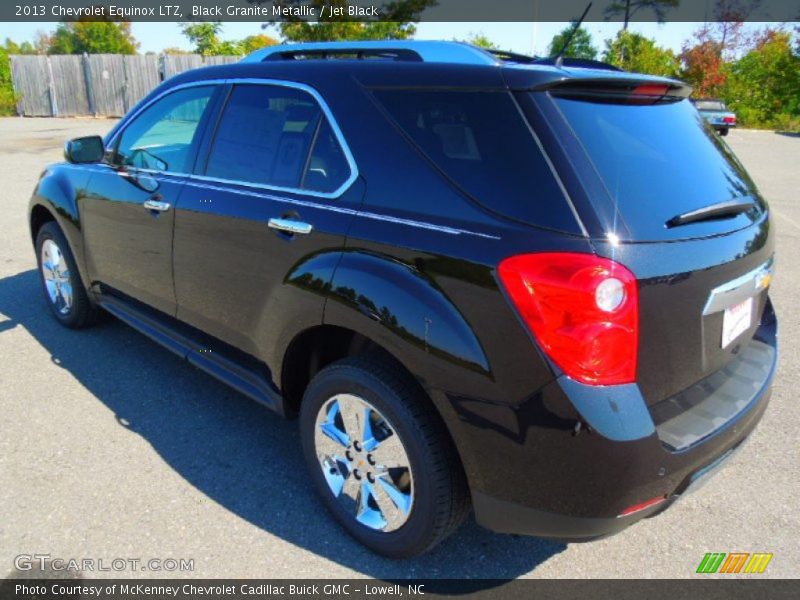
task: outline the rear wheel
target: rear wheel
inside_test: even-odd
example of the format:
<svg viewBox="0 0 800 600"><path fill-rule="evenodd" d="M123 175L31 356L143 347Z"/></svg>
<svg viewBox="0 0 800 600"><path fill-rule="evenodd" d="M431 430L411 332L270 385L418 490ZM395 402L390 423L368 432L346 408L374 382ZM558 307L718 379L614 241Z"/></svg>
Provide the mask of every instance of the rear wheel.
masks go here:
<svg viewBox="0 0 800 600"><path fill-rule="evenodd" d="M722 136L727 136L730 129L726 128L724 129L719 130L719 134Z"/></svg>
<svg viewBox="0 0 800 600"><path fill-rule="evenodd" d="M96 320L98 309L91 304L78 272L75 261L65 236L56 223L51 221L46 223L39 229L36 240L36 248L39 271L45 298L55 318L65 327L77 329L91 325Z"/></svg>
<svg viewBox="0 0 800 600"><path fill-rule="evenodd" d="M356 539L377 553L396 558L420 555L436 545L458 527L468 510L468 494L462 468L441 420L428 399L403 372L381 361L370 358L358 357L339 361L320 371L307 388L301 407L300 424L304 455L315 486L335 518Z"/></svg>

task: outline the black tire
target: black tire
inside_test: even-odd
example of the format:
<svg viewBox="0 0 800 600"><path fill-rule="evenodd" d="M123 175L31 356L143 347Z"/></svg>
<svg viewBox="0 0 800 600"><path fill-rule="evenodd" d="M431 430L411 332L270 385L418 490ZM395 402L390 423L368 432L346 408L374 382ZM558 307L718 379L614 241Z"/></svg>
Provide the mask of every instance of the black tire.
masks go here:
<svg viewBox="0 0 800 600"><path fill-rule="evenodd" d="M729 129L725 128L727 129L723 129L719 130L719 134L722 136L727 136L729 131Z"/></svg>
<svg viewBox="0 0 800 600"><path fill-rule="evenodd" d="M84 285L80 277L73 254L64 234L55 222L51 221L46 223L39 229L36 239L36 250L37 262L43 294L47 304L57 321L67 328L78 329L90 326L96 322L99 309L91 303ZM42 248L47 240L52 240L58 247L68 267L68 271L72 292L72 301L68 309L62 310L51 300L45 281L42 265Z"/></svg>
<svg viewBox="0 0 800 600"><path fill-rule="evenodd" d="M369 355L341 360L328 366L315 376L306 390L300 410L300 427L303 452L316 489L335 518L353 537L376 553L393 558L413 557L427 552L458 528L469 510L469 495L462 466L444 425L431 402L417 384L399 368L386 361ZM405 523L393 531L388 532L372 529L361 523L337 501L327 484L317 457L314 438L317 416L326 402L338 394L352 394L364 399L387 418L398 435L407 453L414 482L413 503Z"/></svg>

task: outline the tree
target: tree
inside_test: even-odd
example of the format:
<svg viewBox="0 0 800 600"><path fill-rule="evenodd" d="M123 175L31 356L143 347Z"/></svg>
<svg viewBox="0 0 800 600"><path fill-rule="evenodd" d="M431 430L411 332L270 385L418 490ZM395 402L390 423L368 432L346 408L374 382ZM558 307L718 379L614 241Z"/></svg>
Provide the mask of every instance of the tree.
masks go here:
<svg viewBox="0 0 800 600"><path fill-rule="evenodd" d="M304 5L317 8L317 14L324 5L328 14L331 8L344 9L344 15L331 17L327 16L320 22L309 23L298 18L291 18L278 24L278 28L284 40L291 42L317 42L321 41L406 39L414 35L416 31L415 23L419 21L421 13L427 8L435 4L437 0L394 0L381 7L381 21L367 20L363 16L349 15L347 9L349 5L347 0L282 0L278 3L288 7ZM255 0L258 4L265 0Z"/></svg>
<svg viewBox="0 0 800 600"><path fill-rule="evenodd" d="M249 54L261 48L278 44L278 41L270 36L263 34L254 34L246 37L239 42L240 52L245 55Z"/></svg>
<svg viewBox="0 0 800 600"><path fill-rule="evenodd" d="M465 41L467 43L481 48L497 50L498 46L482 33L470 33L468 37Z"/></svg>
<svg viewBox="0 0 800 600"><path fill-rule="evenodd" d="M219 51L220 43L219 35L222 30L222 23L218 22L202 22L200 23L184 23L180 25L182 32L195 47L195 52L204 56L217 55L221 53Z"/></svg>
<svg viewBox="0 0 800 600"><path fill-rule="evenodd" d="M767 27L763 30L755 41L755 46L740 59L727 67L727 75L728 79L723 96L732 109L736 111L742 122L747 125L800 128L800 57L793 52L791 36L787 31Z"/></svg>
<svg viewBox="0 0 800 600"><path fill-rule="evenodd" d="M127 22L118 23L103 21L75 21L77 22L60 23L51 37L47 49L48 54L69 54L98 53L135 54L139 45L131 33L131 24Z"/></svg>
<svg viewBox="0 0 800 600"><path fill-rule="evenodd" d="M11 76L10 60L4 48L0 46L0 115L12 115L16 114L16 99L13 88Z"/></svg>
<svg viewBox="0 0 800 600"><path fill-rule="evenodd" d="M27 41L22 42L22 44L18 44L9 38L6 38L4 46L4 50L9 55L28 55L37 53L33 45Z"/></svg>
<svg viewBox="0 0 800 600"><path fill-rule="evenodd" d="M669 10L678 6L680 0L614 0L604 11L606 19L612 18L623 14L623 30L626 31L630 21L637 12L642 9L647 9L654 13L658 23L664 23L666 14Z"/></svg>
<svg viewBox="0 0 800 600"><path fill-rule="evenodd" d="M582 27L579 27L572 38L563 54L566 57L586 59L596 59L599 50L593 45L591 34ZM572 21L570 25L565 28L554 36L551 41L548 48L548 55L551 57L558 55L564 47L565 43L572 32L577 21Z"/></svg>
<svg viewBox="0 0 800 600"><path fill-rule="evenodd" d="M688 41L684 43L680 58L684 66L682 78L693 86L693 96L698 97L716 97L720 96L727 77L720 44L710 39L704 39L690 47Z"/></svg>
<svg viewBox="0 0 800 600"><path fill-rule="evenodd" d="M677 76L680 72L680 62L671 50L662 48L656 45L655 41L637 33L620 30L614 40L606 40L606 49L604 53L604 61L628 71L671 77Z"/></svg>

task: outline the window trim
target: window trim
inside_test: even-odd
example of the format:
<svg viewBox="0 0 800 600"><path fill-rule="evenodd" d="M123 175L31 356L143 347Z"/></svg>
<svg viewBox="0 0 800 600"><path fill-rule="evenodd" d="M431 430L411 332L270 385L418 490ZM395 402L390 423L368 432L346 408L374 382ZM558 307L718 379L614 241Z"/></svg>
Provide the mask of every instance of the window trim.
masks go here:
<svg viewBox="0 0 800 600"><path fill-rule="evenodd" d="M297 89L310 95L317 103L327 119L344 155L349 168L350 174L338 188L331 192L323 192L301 188L289 187L212 177L191 173L158 171L151 169L136 169L141 172L182 177L194 180L238 185L255 189L261 189L329 199L338 198L348 190L359 176L357 164L340 128L327 103L316 89L306 84L292 81L263 78L229 78L223 79L196 80L171 87L148 101L126 117L125 122L113 135L106 145L107 149L113 148L122 134L137 116L166 95L185 88L205 86L264 85ZM224 106L218 108L214 107L215 113L211 119L222 117ZM213 148L213 144L206 151L206 160Z"/></svg>

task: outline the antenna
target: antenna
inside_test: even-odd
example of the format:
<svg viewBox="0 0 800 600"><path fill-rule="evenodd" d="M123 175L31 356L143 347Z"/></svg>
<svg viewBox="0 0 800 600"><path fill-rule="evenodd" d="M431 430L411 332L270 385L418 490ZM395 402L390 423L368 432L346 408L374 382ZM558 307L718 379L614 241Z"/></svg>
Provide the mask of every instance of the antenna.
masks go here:
<svg viewBox="0 0 800 600"><path fill-rule="evenodd" d="M567 37L567 38L562 47L556 56L554 64L558 68L562 67L564 55L575 34L582 24L593 3L589 2L580 18L575 23L574 27Z"/></svg>

